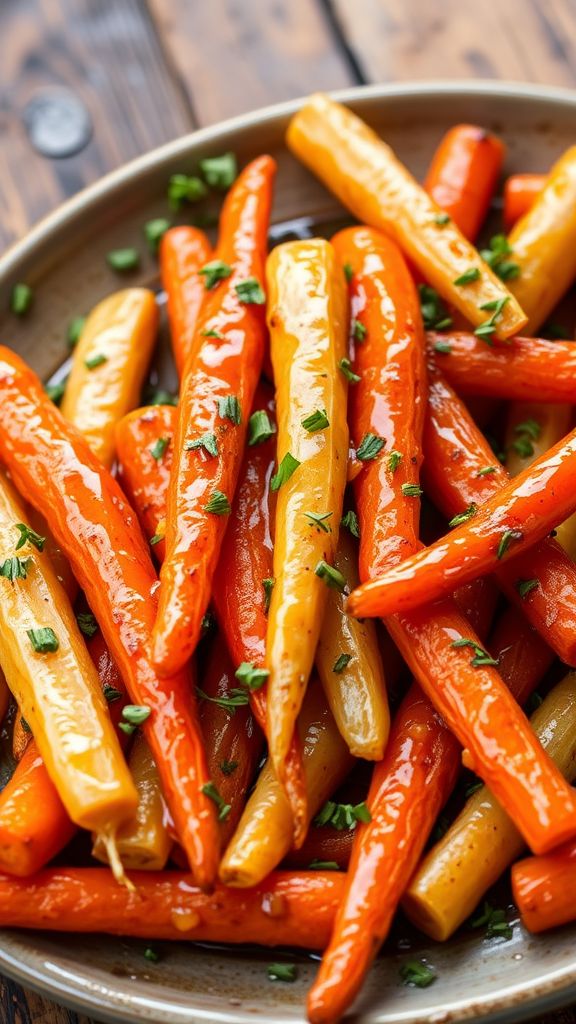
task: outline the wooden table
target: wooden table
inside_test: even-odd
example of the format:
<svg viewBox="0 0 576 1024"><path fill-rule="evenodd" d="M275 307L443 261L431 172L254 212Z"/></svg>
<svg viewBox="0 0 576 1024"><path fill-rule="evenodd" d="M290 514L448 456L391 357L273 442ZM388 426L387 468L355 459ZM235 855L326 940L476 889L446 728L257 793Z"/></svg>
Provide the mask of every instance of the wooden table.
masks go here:
<svg viewBox="0 0 576 1024"><path fill-rule="evenodd" d="M321 89L331 89L371 82L434 78L501 78L568 86L576 85L576 0L371 0L0 0L0 250L24 235L28 227L70 195L122 163L187 131L251 109ZM88 1024L88 1020L0 978L0 1024ZM45 149L57 144L64 131L66 156L55 159L41 154L32 146L31 137ZM576 1024L576 1010L548 1017L548 1024Z"/></svg>

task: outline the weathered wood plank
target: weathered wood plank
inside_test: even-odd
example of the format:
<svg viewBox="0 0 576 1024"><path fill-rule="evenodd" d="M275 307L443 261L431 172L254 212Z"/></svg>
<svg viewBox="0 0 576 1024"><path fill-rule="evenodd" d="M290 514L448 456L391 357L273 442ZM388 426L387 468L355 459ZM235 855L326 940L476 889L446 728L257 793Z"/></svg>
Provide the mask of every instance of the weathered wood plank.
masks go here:
<svg viewBox="0 0 576 1024"><path fill-rule="evenodd" d="M576 85L576 5L568 0L485 0L475 3L470 0L443 0L439 3L421 0L328 0L361 71L371 81L387 81L432 78L501 78L568 86Z"/></svg>
<svg viewBox="0 0 576 1024"><path fill-rule="evenodd" d="M78 189L135 156L194 127L188 100L170 70L146 7L138 0L116 0L112 3L102 3L98 0L5 0L0 5L0 249L23 234L32 223ZM81 100L92 118L93 138L79 154L61 159L49 159L33 150L22 117L31 98L55 87L65 87Z"/></svg>
<svg viewBox="0 0 576 1024"><path fill-rule="evenodd" d="M265 105L299 96L318 89L333 89L356 83L358 79L337 38L323 5L312 0L247 0L212 0L208 3L193 2L183 3L179 0L149 0L149 5L165 44L171 54L200 124L206 124Z"/></svg>

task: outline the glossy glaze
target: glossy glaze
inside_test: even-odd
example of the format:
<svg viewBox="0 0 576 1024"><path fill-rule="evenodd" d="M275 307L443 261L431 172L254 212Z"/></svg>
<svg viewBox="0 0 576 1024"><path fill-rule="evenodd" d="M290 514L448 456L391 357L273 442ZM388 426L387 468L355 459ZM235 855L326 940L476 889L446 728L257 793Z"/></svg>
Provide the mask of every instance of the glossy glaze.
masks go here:
<svg viewBox="0 0 576 1024"><path fill-rule="evenodd" d="M512 870L512 881L513 897L521 915L523 924L532 932L539 932L565 924L576 919L576 843L561 848L546 856L531 858L516 863Z"/></svg>
<svg viewBox="0 0 576 1024"><path fill-rule="evenodd" d="M369 620L358 621L345 612L345 595L334 589L329 592L316 653L315 664L328 702L338 727L351 753L356 757L378 761L382 758L390 730L390 720L384 672L374 623ZM345 528L341 528L334 564L346 580L347 588L351 589L358 584L358 545ZM352 658L343 670L335 671L334 667L342 653Z"/></svg>
<svg viewBox="0 0 576 1024"><path fill-rule="evenodd" d="M522 852L525 842L511 820L487 787L483 786L470 796L465 806L438 844L428 853L410 885L402 904L413 922L436 940L445 941L479 904L482 897ZM531 718L531 725L538 738L570 783L576 776L576 700L574 678L571 673L550 692Z"/></svg>
<svg viewBox="0 0 576 1024"><path fill-rule="evenodd" d="M74 350L71 370L61 407L63 415L83 433L94 453L105 466L110 467L115 457L114 430L116 423L138 403L155 344L158 324L158 309L153 292L140 288L133 288L114 293L101 301L89 315L83 328L80 340ZM85 363L100 357L106 360L92 369Z"/></svg>
<svg viewBox="0 0 576 1024"><path fill-rule="evenodd" d="M444 136L434 154L424 182L424 188L436 204L449 215L467 239L475 239L486 216L498 182L504 156L504 145L500 139L478 125L462 124L453 126Z"/></svg>
<svg viewBox="0 0 576 1024"><path fill-rule="evenodd" d="M150 637L156 609L156 577L146 543L119 487L97 460L80 434L69 426L44 393L41 383L12 351L0 349L0 457L10 470L19 489L44 513L55 536L67 554L79 583L85 592L124 679L133 703L148 705L153 711L143 727L161 772L164 791L180 837L201 884L206 884L216 871L216 824L213 803L199 790L206 777L205 759L191 702L190 677L185 671L162 682L152 667L149 655Z"/></svg>
<svg viewBox="0 0 576 1024"><path fill-rule="evenodd" d="M220 879L224 884L236 887L247 887L260 883L281 861L291 848L293 836L293 811L284 788L279 782L269 759L261 771L236 831L223 857L220 867ZM335 724L320 685L317 681L310 684L298 723L307 795L305 830L321 806L334 792L350 770L353 760Z"/></svg>
<svg viewBox="0 0 576 1024"><path fill-rule="evenodd" d="M520 274L510 281L510 288L529 318L524 330L527 335L534 334L576 278L576 146L571 146L552 168L542 189L525 215L516 223L509 236L514 261L520 265Z"/></svg>
<svg viewBox="0 0 576 1024"><path fill-rule="evenodd" d="M392 236L429 283L447 300L454 304L470 323L477 325L487 320L481 305L503 298L509 298L497 322L496 336L505 338L519 332L527 321L522 309L504 285L481 259L475 249L452 222L437 224L442 210L417 183L388 146L363 122L349 110L326 96L316 95L307 101L291 121L287 135L288 146L338 197L360 221L385 231ZM481 276L473 284L458 286L453 282L472 266L477 266Z"/></svg>
<svg viewBox="0 0 576 1024"><path fill-rule="evenodd" d="M309 241L284 243L273 250L266 265L269 296L268 316L277 405L277 462L279 466L288 452L300 463L292 475L278 490L273 568L275 583L270 602L265 661L269 670L267 732L271 759L279 779L284 780L286 758L312 666L328 594L327 583L314 572L321 559L333 566L347 475L348 431L346 416L346 381L338 366L346 352L347 300L345 280L328 242L314 238ZM303 427L302 420L317 410L325 410L330 425L311 434ZM328 514L328 532L310 523L305 513Z"/></svg>
<svg viewBox="0 0 576 1024"><path fill-rule="evenodd" d="M322 948L326 944L345 876L336 872L280 872L273 874L257 889L247 894L218 885L212 894L203 894L189 874L174 871L167 873L133 872L130 876L135 887L133 891L117 885L109 871L103 868L54 868L43 870L30 881L0 876L0 925L74 932L102 932L110 934L139 936L146 939L164 939L271 945L299 946L308 949ZM275 899L283 912L270 914L270 901Z"/></svg>
<svg viewBox="0 0 576 1024"><path fill-rule="evenodd" d="M425 459L424 476L426 490L447 519L464 512L472 505L479 507L491 497L496 497L510 480L508 470L500 463L463 403L449 385L437 373L430 380L429 399L424 438ZM509 599L517 604L529 620L565 663L574 664L576 660L576 566L554 539L545 538L507 564L494 566L497 578ZM523 599L518 590L518 581L537 579L540 585ZM557 439L544 435L545 450ZM487 466L494 470L488 474L479 475ZM530 410L524 410L527 418Z"/></svg>
<svg viewBox="0 0 576 1024"><path fill-rule="evenodd" d="M212 259L212 248L204 232L192 226L183 225L169 229L164 235L160 244L159 255L162 286L166 294L172 349L178 374L181 379L196 336L196 325L205 293L204 281L197 271Z"/></svg>
<svg viewBox="0 0 576 1024"><path fill-rule="evenodd" d="M198 338L184 371L174 444L174 464L168 496L166 555L162 566L158 613L153 635L152 658L159 672L165 676L185 666L199 639L202 619L210 600L212 581L229 516L205 511L214 491L220 491L232 503L243 455L248 416L261 369L266 334L264 305L241 303L236 284L253 277L263 286L268 226L276 165L272 157L262 156L248 165L230 190L221 213L220 239L214 256L232 268L232 274L207 292L197 325ZM219 415L218 399L236 395L241 407L241 421L238 425ZM207 433L217 436L218 456L209 455L204 449L189 450L185 448ZM221 337L203 336L202 331L216 331Z"/></svg>

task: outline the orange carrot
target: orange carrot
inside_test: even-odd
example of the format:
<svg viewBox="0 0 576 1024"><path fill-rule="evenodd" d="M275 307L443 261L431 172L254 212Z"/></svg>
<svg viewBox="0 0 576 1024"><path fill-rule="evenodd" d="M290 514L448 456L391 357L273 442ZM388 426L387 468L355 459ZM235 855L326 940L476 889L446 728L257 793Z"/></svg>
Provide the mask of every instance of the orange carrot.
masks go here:
<svg viewBox="0 0 576 1024"><path fill-rule="evenodd" d="M445 134L434 155L423 186L433 200L449 215L466 238L474 240L486 216L500 174L504 153L503 143L496 136L484 129L475 125L461 124L453 127Z"/></svg>
<svg viewBox="0 0 576 1024"><path fill-rule="evenodd" d="M488 498L497 494L509 480L509 474L494 455L487 441L474 422L465 406L437 372L430 379L428 410L424 438L426 456L424 472L425 486L437 506L451 521L473 517L474 511ZM519 605L529 620L563 661L569 664L576 664L576 566L556 541L546 537L536 546L498 569L497 578L508 597Z"/></svg>
<svg viewBox="0 0 576 1024"><path fill-rule="evenodd" d="M574 475L576 464L576 429L492 496L465 522L455 528L451 533L386 572L381 578L370 581L353 592L349 600L349 610L356 615L387 615L410 610L453 591L454 587L467 582L481 574L499 569L504 559L517 555L544 538L555 525L567 518L576 507L576 492L574 488Z"/></svg>
<svg viewBox="0 0 576 1024"><path fill-rule="evenodd" d="M544 186L547 176L543 174L523 173L510 176L506 181L504 187L504 225L507 233L520 218L531 209L534 202Z"/></svg>
<svg viewBox="0 0 576 1024"><path fill-rule="evenodd" d="M66 421L45 394L40 381L15 353L5 348L0 349L0 457L10 471L18 488L45 516L55 536L67 554L78 582L85 592L134 703L151 709L143 729L161 774L164 794L199 884L209 885L215 876L218 856L217 826L213 803L202 789L207 779L205 757L191 700L190 677L185 671L161 681L151 664L148 653L156 606L155 594L157 581L145 540L119 486L91 452L84 438Z"/></svg>
<svg viewBox="0 0 576 1024"><path fill-rule="evenodd" d="M475 395L524 401L576 403L576 343L569 341L552 342L537 338L514 337L505 344L491 347L473 334L464 333L438 334L431 332L427 335L429 347L439 368L461 396Z"/></svg>
<svg viewBox="0 0 576 1024"><path fill-rule="evenodd" d="M572 843L545 856L529 858L516 863L512 869L512 885L514 901L521 915L522 922L529 931L537 933L576 920L576 844Z"/></svg>
<svg viewBox="0 0 576 1024"><path fill-rule="evenodd" d="M44 870L27 881L0 875L0 924L4 926L82 933L96 932L153 939L259 944L265 946L286 945L320 950L327 942L345 877L337 872L274 872L256 888L245 891L217 885L213 893L206 894L196 887L190 875L182 872L131 872L132 890L117 885L108 870L103 868L54 868Z"/></svg>
<svg viewBox="0 0 576 1024"><path fill-rule="evenodd" d="M137 515L143 532L149 542L154 539L152 547L155 556L161 562L164 556L164 542L162 538L165 530L166 508L166 499L173 457L173 439L177 413L175 407L158 405L138 409L123 418L116 428L115 442L119 463L118 478Z"/></svg>
<svg viewBox="0 0 576 1024"><path fill-rule="evenodd" d="M212 251L210 243L205 234L197 228L189 226L178 226L172 228L165 233L160 243L159 254L161 281L167 296L167 306L173 352L179 377L182 378L186 361L192 350L198 317L205 294L204 284L198 271L211 259Z"/></svg>
<svg viewBox="0 0 576 1024"><path fill-rule="evenodd" d="M166 533L166 556L162 567L158 614L153 634L152 661L162 676L178 671L188 660L199 639L202 619L208 605L214 572L230 512L244 448L248 414L261 370L265 336L265 295L262 287L273 182L276 166L272 158L264 156L252 162L238 178L228 194L222 211L220 237L215 259L202 268L207 293L189 360L185 368L174 443L174 460L169 491Z"/></svg>

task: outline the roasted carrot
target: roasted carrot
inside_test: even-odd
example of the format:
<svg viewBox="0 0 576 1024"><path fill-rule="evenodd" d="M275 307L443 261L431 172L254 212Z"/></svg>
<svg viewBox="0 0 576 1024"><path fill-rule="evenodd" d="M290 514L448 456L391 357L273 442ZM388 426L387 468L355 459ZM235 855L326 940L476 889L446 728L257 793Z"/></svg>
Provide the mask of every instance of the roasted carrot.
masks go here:
<svg viewBox="0 0 576 1024"><path fill-rule="evenodd" d="M203 696L200 706L200 720L204 736L209 774L220 798L221 843L224 848L237 825L245 805L247 794L257 768L263 745L263 737L255 722L248 705L248 690L245 695L246 704L228 709L225 705L233 689L242 692L242 686L234 676L234 668L222 637L218 636L215 640L204 670L200 678L200 685Z"/></svg>
<svg viewBox="0 0 576 1024"><path fill-rule="evenodd" d="M117 426L115 436L117 455L119 463L118 476L121 485L138 517L142 530L148 541L154 540L152 547L155 557L162 561L164 554L164 539L166 512L166 501L173 456L173 439L177 413L175 407L158 405L137 409L122 419Z"/></svg>
<svg viewBox="0 0 576 1024"><path fill-rule="evenodd" d="M182 225L170 229L163 235L159 249L161 281L167 296L167 307L172 347L179 377L182 378L187 360L192 350L199 313L205 294L204 284L199 272L211 259L212 249L209 241L202 231L192 226Z"/></svg>
<svg viewBox="0 0 576 1024"><path fill-rule="evenodd" d="M572 408L569 404L559 403L516 402L511 404L508 412L504 442L504 448L506 456L505 465L509 475L513 477L523 470L567 434L572 424L573 418Z"/></svg>
<svg viewBox="0 0 576 1024"><path fill-rule="evenodd" d="M422 457L421 440L425 409L426 373L422 324L416 291L405 262L396 244L374 229L360 227L345 229L332 239L340 263L351 270L350 292L354 372L360 379L351 386L349 395L351 434L356 450L361 452L364 439L373 439L373 452L368 450L354 484L360 527L360 575L363 580L380 574L391 561L400 560L405 550L413 551L418 542L418 472Z"/></svg>
<svg viewBox="0 0 576 1024"><path fill-rule="evenodd" d="M345 358L347 299L345 281L328 241L316 239L282 244L273 250L266 265L269 294L268 317L276 393L278 428L277 452L278 468L271 486L278 491L273 567L274 584L268 618L266 664L269 672L267 706L267 735L271 760L282 784L286 777L286 759L313 662L329 586L343 587L342 578L333 568L345 488L348 439L346 416L346 380L341 368Z"/></svg>
<svg viewBox="0 0 576 1024"><path fill-rule="evenodd" d="M120 489L91 452L84 438L67 423L45 394L39 380L12 351L0 349L0 458L6 464L21 492L42 511L67 556L93 610L134 703L151 711L142 726L162 776L163 790L177 829L200 884L209 884L215 875L217 859L217 826L213 803L201 789L207 780L205 759L191 699L189 674L183 672L162 682L152 667L148 654L155 611L156 578L145 541Z"/></svg>
<svg viewBox="0 0 576 1024"><path fill-rule="evenodd" d="M284 863L291 868L325 870L347 869L356 832L350 829L336 830L330 825L311 827L302 848L296 850L292 849L287 855Z"/></svg>
<svg viewBox="0 0 576 1024"><path fill-rule="evenodd" d="M371 822L360 826L353 847L342 899L337 912L333 933L308 999L308 1016L312 1024L328 1024L340 1018L359 991L364 977L389 929L393 915L417 862L436 817L454 785L458 771L458 743L416 685L412 685L394 720L389 742L382 761L376 765L367 801Z"/></svg>
<svg viewBox="0 0 576 1024"><path fill-rule="evenodd" d="M438 366L460 395L467 396L473 395L524 401L576 404L576 343L569 341L553 342L537 338L514 337L505 345L491 347L470 333L437 334L431 331L428 335L428 344Z"/></svg>
<svg viewBox="0 0 576 1024"><path fill-rule="evenodd" d="M437 205L452 219L465 237L474 241L485 218L498 181L504 155L504 146L499 138L482 127L468 124L459 124L451 128L444 136L435 152L424 183L424 188Z"/></svg>
<svg viewBox="0 0 576 1024"><path fill-rule="evenodd" d="M483 334L505 339L520 331L527 320L518 303L458 228L417 183L388 146L365 124L349 110L325 96L317 95L310 98L290 122L287 134L288 146L338 197L358 219L391 235L426 279L474 325L483 325ZM463 283L461 279L472 267L479 272L472 282Z"/></svg>
<svg viewBox="0 0 576 1024"><path fill-rule="evenodd" d="M196 888L190 874L173 871L163 873L135 872L129 876L135 891L116 886L108 870L101 868L53 868L42 871L28 880L0 877L0 923L4 926L82 933L95 932L153 939L222 942L239 944L254 943L266 946L285 945L321 950L327 942L345 877L337 871L276 872L248 894L219 885L211 895Z"/></svg>
<svg viewBox="0 0 576 1024"><path fill-rule="evenodd" d="M256 885L278 865L291 848L293 837L293 811L284 788L279 782L269 759L261 771L235 832L224 854L220 867L220 879L225 884L244 888ZM338 787L350 770L353 760L336 726L321 688L317 681L310 685L297 723L303 754L303 762L306 790L306 816L304 827L306 831L314 815Z"/></svg>
<svg viewBox="0 0 576 1024"><path fill-rule="evenodd" d="M425 453L424 478L426 489L438 507L450 521L472 521L476 510L490 497L496 495L509 480L507 469L501 465L463 403L437 372L430 379L428 409L424 438ZM508 597L517 603L526 616L561 659L569 664L576 663L576 567L556 541L546 538L508 564L497 567L497 578ZM532 434L539 429L537 422L526 419L524 425ZM541 443L535 438L529 445Z"/></svg>
<svg viewBox="0 0 576 1024"><path fill-rule="evenodd" d="M504 186L504 209L503 213L505 230L509 232L516 222L532 208L536 199L542 190L546 182L546 175L533 173L520 173L512 175L506 179Z"/></svg>
<svg viewBox="0 0 576 1024"><path fill-rule="evenodd" d="M471 580L480 574L498 569L504 558L518 555L544 538L556 524L564 520L576 507L576 493L573 486L576 457L576 429L485 502L474 515L448 535L389 570L380 578L364 584L349 597L349 610L356 615L389 615L395 612L409 610L452 591L454 587Z"/></svg>
<svg viewBox="0 0 576 1024"><path fill-rule="evenodd" d="M570 844L544 856L534 857L519 861L512 867L512 888L514 901L521 915L522 922L529 931L536 933L574 921L576 917L576 844Z"/></svg>
<svg viewBox="0 0 576 1024"><path fill-rule="evenodd" d="M221 216L220 236L215 259L202 268L207 293L183 379L174 441L173 466L167 504L166 555L162 566L158 613L153 633L152 658L157 670L164 676L179 670L188 660L199 639L202 619L209 602L213 575L231 507L244 449L248 414L261 369L265 336L265 325L263 279L275 162L265 155L252 162L237 179L226 198Z"/></svg>
<svg viewBox="0 0 576 1024"><path fill-rule="evenodd" d="M529 336L540 326L572 283L576 275L576 146L571 146L553 166L542 189L527 212L514 226L508 238L512 259L519 268L519 273L508 282L511 291L521 305L528 319L525 331Z"/></svg>
<svg viewBox="0 0 576 1024"><path fill-rule="evenodd" d="M61 408L63 415L83 433L93 451L104 465L110 467L114 459L114 428L118 420L138 404L140 393L155 344L158 322L158 310L153 292L140 288L133 288L112 294L100 302L88 316L72 358L72 366Z"/></svg>

